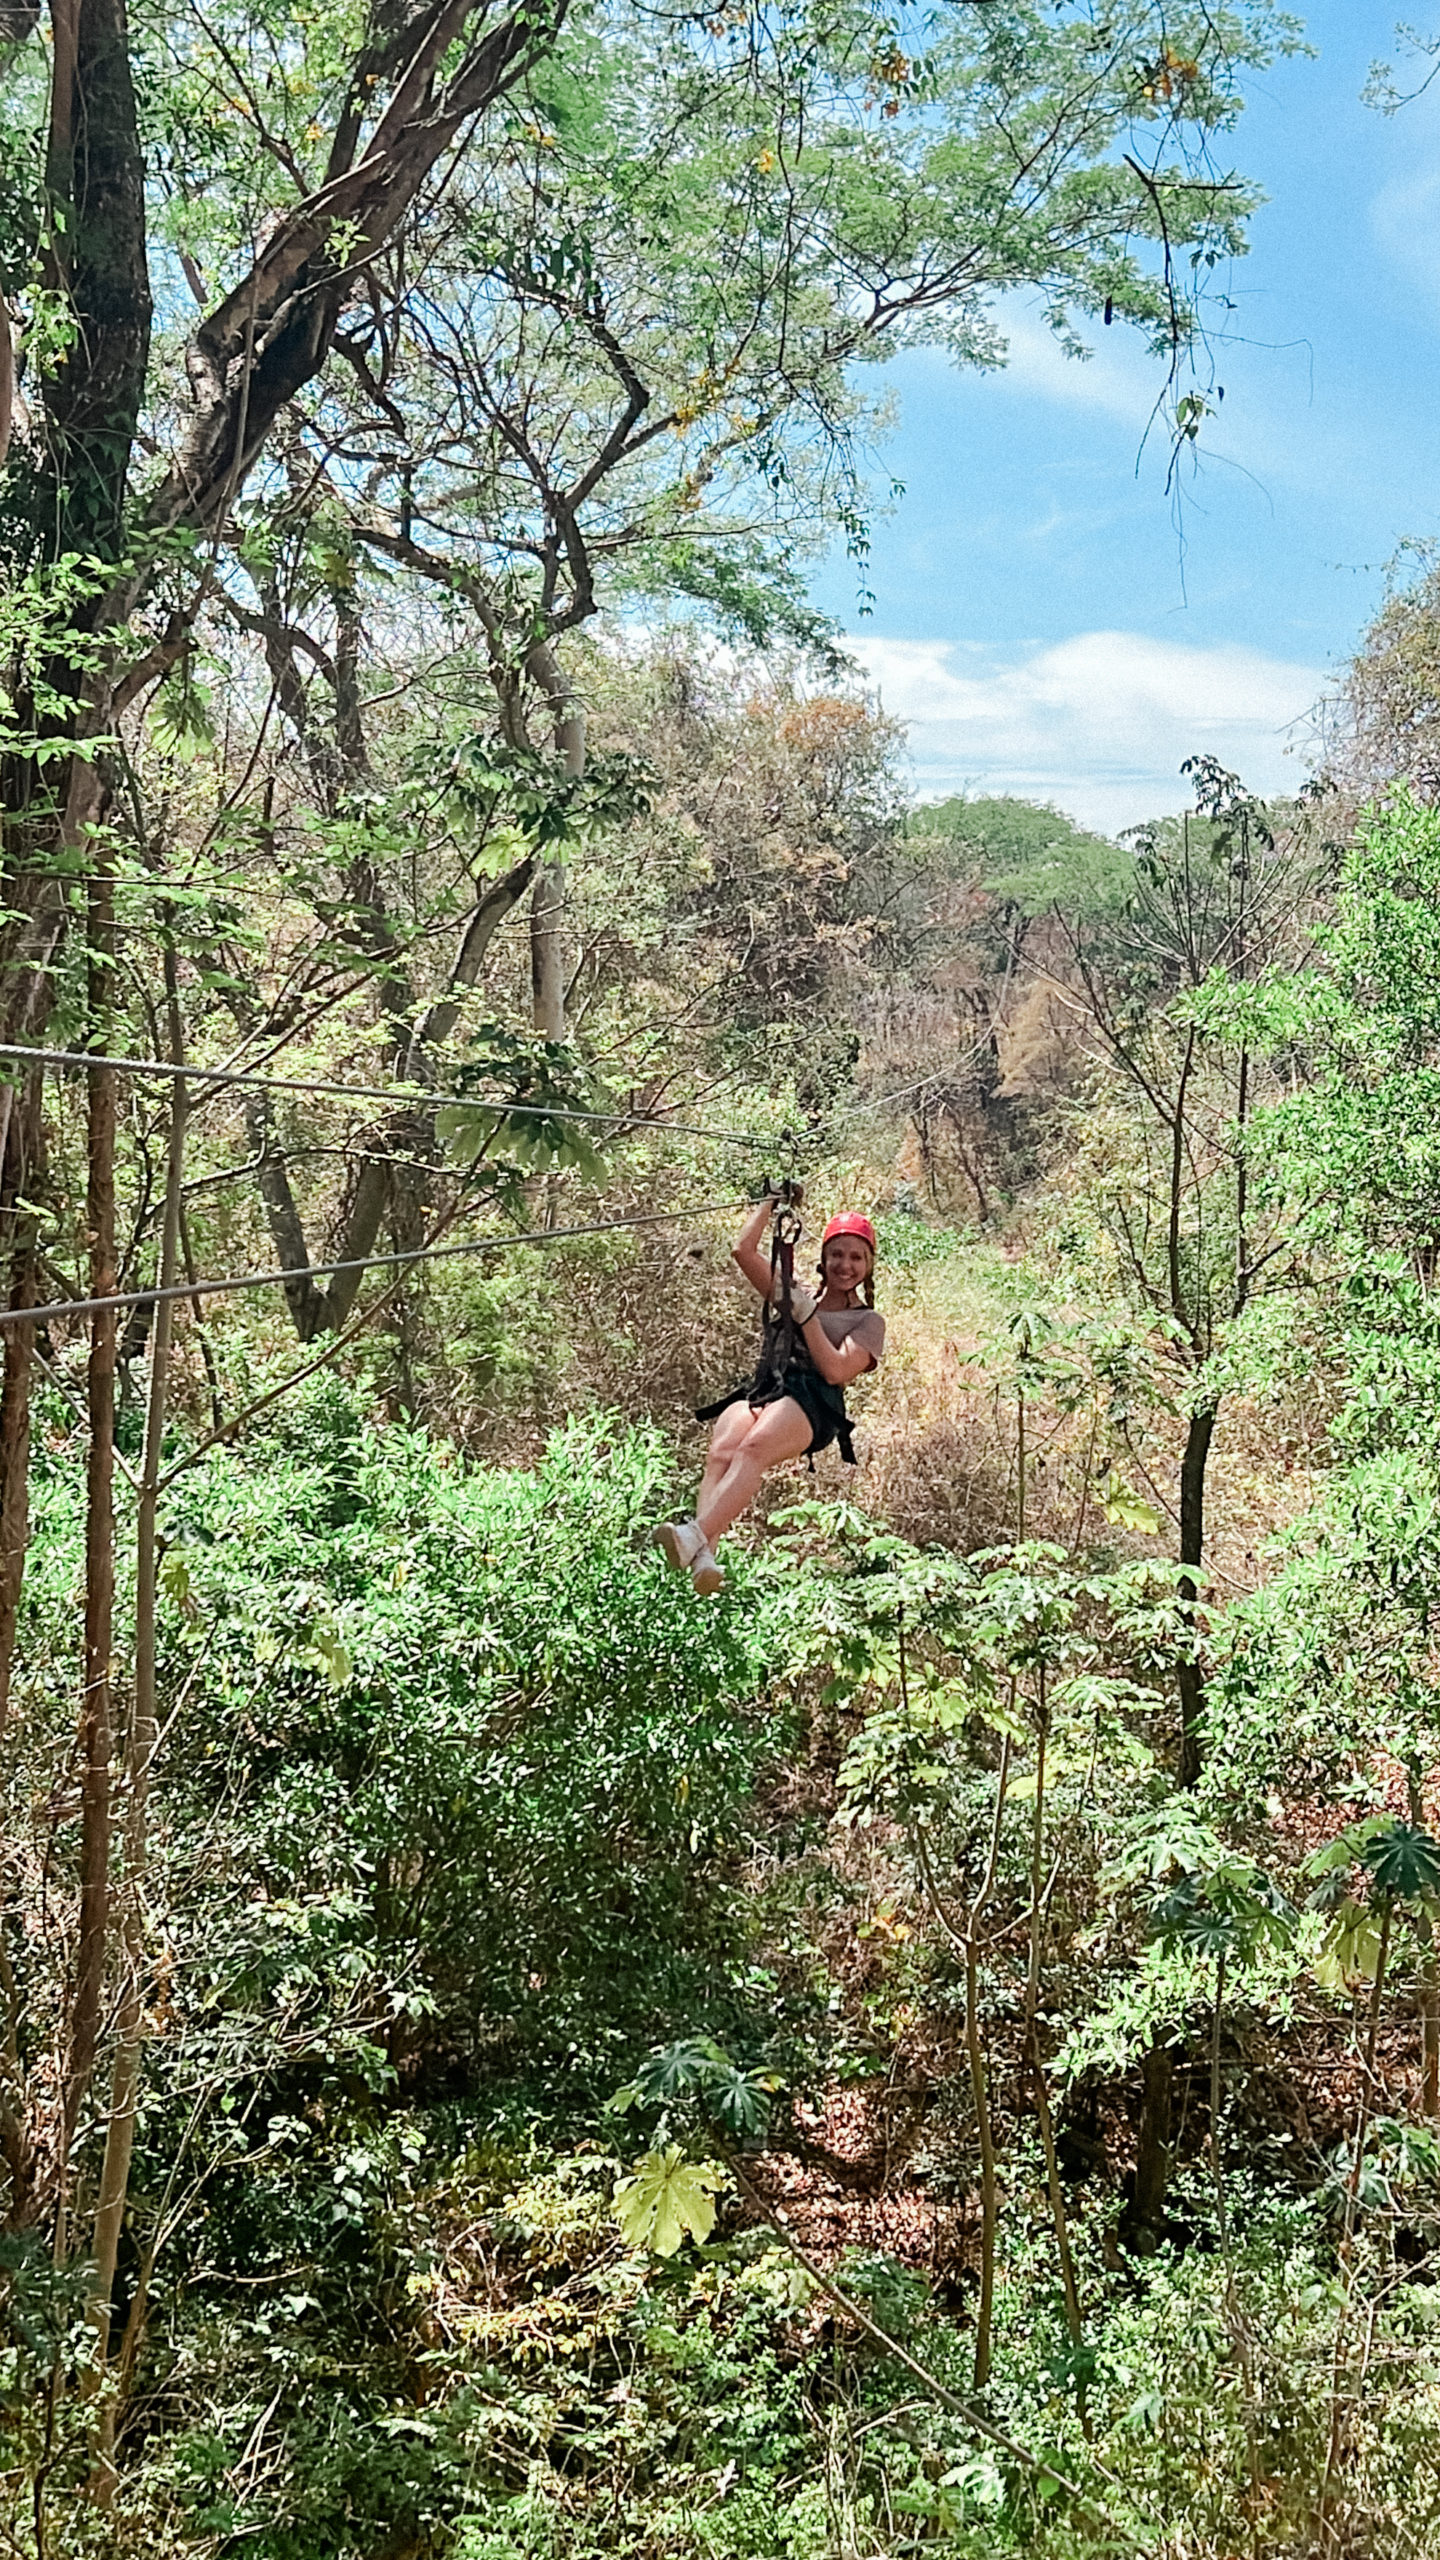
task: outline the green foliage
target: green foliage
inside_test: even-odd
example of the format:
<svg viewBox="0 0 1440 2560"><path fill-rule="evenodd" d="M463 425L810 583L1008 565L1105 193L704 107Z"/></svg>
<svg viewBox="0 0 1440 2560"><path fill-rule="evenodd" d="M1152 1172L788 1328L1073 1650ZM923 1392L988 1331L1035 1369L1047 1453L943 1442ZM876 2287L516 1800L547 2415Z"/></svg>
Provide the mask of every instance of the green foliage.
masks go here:
<svg viewBox="0 0 1440 2560"><path fill-rule="evenodd" d="M1361 1863L1369 1870L1374 1897L1386 1901L1414 1901L1440 1893L1440 1843L1421 1827L1393 1820L1370 1833L1359 1848Z"/></svg>
<svg viewBox="0 0 1440 2560"><path fill-rule="evenodd" d="M658 2119L655 2138L662 2139L674 2118L694 2117L702 2127L720 2127L732 2140L752 2142L766 2130L774 2094L784 2086L780 2072L763 2066L741 2072L711 2037L690 2037L654 2051L633 2078L610 2102L618 2113L633 2109L654 2111Z"/></svg>
<svg viewBox="0 0 1440 2560"><path fill-rule="evenodd" d="M700 2244L709 2238L716 2220L716 2196L724 2181L724 2172L712 2164L690 2162L676 2145L659 2152L651 2152L637 2161L630 2175L618 2182L615 2195L615 2219L628 2249L651 2249L662 2258L672 2256L686 2237Z"/></svg>
<svg viewBox="0 0 1440 2560"><path fill-rule="evenodd" d="M1380 1274L1402 1266L1433 1228L1440 1185L1437 1145L1437 961L1437 893L1440 889L1440 817L1401 788L1373 815L1343 856L1331 916L1318 931L1318 964L1298 974L1274 975L1249 992L1211 988L1204 1017L1212 1026L1242 1028L1303 1069L1292 1094L1263 1115L1263 1160L1303 1207L1313 1237L1345 1262L1363 1305Z"/></svg>
<svg viewBox="0 0 1440 2560"><path fill-rule="evenodd" d="M475 1026L467 1055L455 1070L455 1089L460 1099L442 1106L435 1114L436 1137L452 1164L470 1173L502 1141L507 1162L486 1168L489 1178L515 1189L514 1167L526 1173L553 1167L574 1169L591 1181L603 1180L604 1167L592 1129L568 1116L571 1111L595 1112L600 1088L565 1044L521 1037L494 1022ZM479 1101L478 1087L503 1080L511 1089L501 1103Z"/></svg>
<svg viewBox="0 0 1440 2560"><path fill-rule="evenodd" d="M1248 2140L1232 2200L1194 2177L1194 2047L1208 2033L1216 2082L1321 1986L1375 1985L1392 1943L1425 1987L1440 1878L1422 1797L1434 1746L1433 942L1425 813L1402 811L1348 871L1318 1008L1236 1009L1233 984L1261 964L1253 933L1292 877L1262 809L1209 765L1195 816L1122 849L1011 801L948 805L904 830L895 731L838 674L834 635L807 609L805 549L838 531L864 583L866 372L892 345L999 362L998 296L1035 289L1063 343L1086 314L1135 322L1168 364L1177 443L1202 431L1207 404L1182 375L1214 263L1243 246L1244 181L1215 176L1247 76L1298 40L1261 0L1217 11L956 7L921 29L809 6L698 23L622 7L569 15L373 257L351 216L316 217L322 376L285 402L269 467L236 469L198 547L192 534L136 552L122 592L139 598L124 640L93 630L114 566L27 567L41 515L25 432L8 478L0 747L13 759L18 900L30 866L65 913L16 906L57 1028L90 1004L78 909L97 841L115 860L127 965L115 1044L156 1045L176 960L191 1053L296 1071L195 1112L185 1247L208 1273L286 1254L297 1232L405 1249L444 1208L541 1218L521 1193L537 1172L559 1224L686 1198L712 1144L683 1124L808 1125L807 1154L849 1132L860 1031L965 1017L953 1059L924 1047L923 1179L935 1119L1002 1132L975 1177L979 1216L1045 1159L1002 1073L992 967L1093 982L1134 1092L1181 1095L1161 1142L1094 1084L1086 1158L1107 1198L1108 1275L1095 1304L1052 1314L1023 1270L986 1326L998 1414L1022 1411L1082 1473L1073 1537L915 1545L853 1505L800 1502L705 1610L646 1539L674 1493L659 1432L592 1409L674 1413L710 1338L676 1319L705 1240L454 1265L166 1487L160 1579L160 1742L147 1833L133 1759L117 1774L102 2053L62 2169L56 2132L97 1789L76 1789L83 1344L62 1318L41 1344L25 1602L9 1706L0 2142L16 2227L0 2248L0 2529L38 2551L255 2552L261 2560L825 2560L943 2542L964 2559L1319 2546L1384 2554L1433 2539L1428 2285L1395 2281L1403 2216L1433 2246L1434 2135L1398 2111L1295 2165L1278 2136ZM1200 1626L1170 1567L1115 1565L1162 1524L1137 1488L1132 1426L1185 1422L1240 1372L1232 1320L1246 1244L1227 1063L1242 1042L1307 1092L1265 1126L1271 1203L1302 1198L1316 1274L1339 1234L1348 1404L1325 1508L1266 1592ZM339 122L383 119L402 39L388 12L139 15L134 40L160 325L146 387L146 463L165 471L202 366L184 292L209 306L325 174ZM6 55L0 285L22 314L37 420L93 341L49 278L42 50ZM136 2149L111 2310L123 2382L115 2510L91 2530L87 2217L100 2184L115 2023L139 1991ZM854 2180L837 2177L839 2235L816 2248L949 2399L939 2404L753 2227L711 2152L771 2155L755 2192L801 2187L854 2131L877 2237L847 2246ZM263 1301L181 1318L167 1468L288 1358ZM58 828L77 693L131 651L160 674L115 763L117 830L99 840ZM1344 2443L1345 2515L1322 2513L1337 2193L1348 2288L1373 2269L1372 2399ZM1170 2218L1129 2266L1118 2163L1145 2146L1134 2071L1172 2053L1183 2083ZM79 1096L57 1082L36 1164L41 1253L59 1294L85 1268ZM983 2441L969 2415L970 2208L987 2128L999 2147L1003 2237ZM537 865L570 871L564 1005L575 1039L542 1041L519 894ZM150 1269L163 1132L144 1089L127 1096L119 1150L127 1274ZM1177 1800L1173 1687L1204 1649L1217 1665L1202 1786ZM1314 1909L1297 1915L1289 1800L1346 1793ZM896 1206L882 1240L914 1306L954 1238ZM644 644L589 617L676 602L691 627ZM125 1329L121 1446L133 1455L147 1324ZM129 1547L114 1638L117 1754L128 1747ZM1084 2314L1062 2320L1053 2226L1068 2213ZM105 505L135 509L139 486L107 423ZM1399 1753L1412 1817L1399 1821L1376 1755ZM796 665L705 652L696 624ZM634 1116L622 1158L584 1115Z"/></svg>
<svg viewBox="0 0 1440 2560"><path fill-rule="evenodd" d="M955 798L921 807L911 822L919 838L937 837L957 869L968 871L999 906L1031 921L1056 905L1089 918L1119 914L1134 891L1135 856L1120 846L1081 829L1057 811L1018 798Z"/></svg>
<svg viewBox="0 0 1440 2560"><path fill-rule="evenodd" d="M653 769L641 758L619 752L588 754L584 772L568 780L560 775L553 760L531 749L502 742L487 730L420 750L421 771L441 780L460 806L489 832L502 817L509 816L523 842L541 848L582 843L592 831L622 825L649 811L655 780Z"/></svg>
<svg viewBox="0 0 1440 2560"><path fill-rule="evenodd" d="M1151 1926L1159 1943L1179 1946L1217 1962L1242 1965L1251 1961L1269 1943L1288 1944L1294 1930L1295 1912L1271 1879L1247 1861L1228 1858L1204 1871L1187 1870L1156 1902Z"/></svg>
<svg viewBox="0 0 1440 2560"><path fill-rule="evenodd" d="M767 1635L740 1606L703 1620L641 1542L665 1481L659 1444L589 1424L562 1438L537 1476L477 1474L403 1431L378 1429L332 1390L258 1441L246 1462L213 1460L175 1513L171 1551L189 1570L185 1610L172 1623L176 1678L203 1659L207 1679L193 1765L200 1791L179 1825L206 1820L205 1775L244 1748L248 1771L236 1809L251 1897L233 1904L226 1939L195 1948L213 2000L293 1997L306 1982L377 2018L437 2015L462 2042L520 2034L532 2069L540 2040L583 2072L626 2018L661 2012L708 1960L693 1889L704 1862L730 1844L764 1733L735 1714L762 1671Z"/></svg>

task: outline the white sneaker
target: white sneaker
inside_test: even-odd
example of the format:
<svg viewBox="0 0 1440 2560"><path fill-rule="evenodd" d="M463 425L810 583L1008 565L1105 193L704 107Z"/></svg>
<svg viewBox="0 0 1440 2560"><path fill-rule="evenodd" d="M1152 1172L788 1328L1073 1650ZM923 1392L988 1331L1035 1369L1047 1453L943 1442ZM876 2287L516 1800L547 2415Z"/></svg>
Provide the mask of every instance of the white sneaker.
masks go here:
<svg viewBox="0 0 1440 2560"><path fill-rule="evenodd" d="M725 1575L707 1541L702 1538L699 1548L690 1565L691 1580L698 1595L708 1597L717 1593L724 1587Z"/></svg>
<svg viewBox="0 0 1440 2560"><path fill-rule="evenodd" d="M680 1571L688 1571L706 1545L697 1520L693 1518L662 1524L652 1532L652 1541L664 1554L671 1566Z"/></svg>

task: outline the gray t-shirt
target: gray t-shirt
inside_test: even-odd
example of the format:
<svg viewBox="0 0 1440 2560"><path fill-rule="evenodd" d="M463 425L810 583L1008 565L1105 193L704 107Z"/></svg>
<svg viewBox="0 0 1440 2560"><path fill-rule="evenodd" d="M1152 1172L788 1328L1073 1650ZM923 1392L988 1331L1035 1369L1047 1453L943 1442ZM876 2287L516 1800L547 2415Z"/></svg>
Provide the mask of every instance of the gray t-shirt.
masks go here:
<svg viewBox="0 0 1440 2560"><path fill-rule="evenodd" d="M851 1309L819 1310L822 1324L830 1341L838 1348L852 1337L857 1338L869 1356L870 1366L875 1367L883 1355L886 1329L885 1320L879 1312L863 1305Z"/></svg>
<svg viewBox="0 0 1440 2560"><path fill-rule="evenodd" d="M838 1348L851 1339L857 1340L867 1353L873 1368L883 1355L886 1329L883 1317L877 1310L863 1306L835 1311L820 1309L820 1320L829 1340Z"/></svg>

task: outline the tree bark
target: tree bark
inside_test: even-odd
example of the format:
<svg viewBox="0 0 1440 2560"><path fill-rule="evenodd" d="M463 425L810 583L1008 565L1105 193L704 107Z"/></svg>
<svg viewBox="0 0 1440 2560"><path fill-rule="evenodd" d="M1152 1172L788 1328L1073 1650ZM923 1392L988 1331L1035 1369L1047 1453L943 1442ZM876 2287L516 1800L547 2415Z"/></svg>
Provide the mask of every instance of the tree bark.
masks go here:
<svg viewBox="0 0 1440 2560"><path fill-rule="evenodd" d="M973 2372L974 2387L978 2391L987 2385L991 2366L994 2283L998 2229L998 2177L979 2013L979 1963L975 1930L972 1925L966 1944L966 2014L965 2037L980 2157L981 2217L980 2291L977 2306Z"/></svg>
<svg viewBox="0 0 1440 2560"><path fill-rule="evenodd" d="M1083 2314L1060 2175L1038 2021L1042 1974L1044 1911L1045 1778L1049 1720L1045 1665L1039 1666L1037 1682L1037 1745L1031 1843L1030 1904L1027 1947L1027 1974L1024 2013L1024 2056L1034 2096L1071 2343L1078 2349L1083 2342ZM1023 1389L1018 1396L1022 1438L1021 1511L1023 1524L1023 1423L1025 1403Z"/></svg>
<svg viewBox="0 0 1440 2560"><path fill-rule="evenodd" d="M1440 1971L1437 1967L1436 1933L1430 1913L1421 1902L1412 1908L1411 1917L1421 1949L1418 2002L1421 2033L1421 2111L1433 2121L1440 2116ZM1412 1760L1407 1767L1408 1819L1417 1830L1426 1828L1425 1808L1418 1761Z"/></svg>
<svg viewBox="0 0 1440 2560"><path fill-rule="evenodd" d="M155 1305L137 1522L134 1675L127 1752L121 1923L124 1968L109 2116L92 2239L91 2315L94 2347L89 2386L92 2396L103 2384L109 2352L113 2287L128 2190L143 2056L145 1960L143 1902L147 1862L150 1777L158 1730L156 1651L159 1487L171 1357L173 1303L163 1297ZM172 1086L165 1194L157 1286L163 1290L174 1283L178 1262L188 1087L179 1073ZM116 2408L109 2396L102 2405L92 2492L98 2504L109 2507L115 2491L114 2448ZM171 935L164 955L171 1057L179 1067L184 1061L174 944Z"/></svg>
<svg viewBox="0 0 1440 2560"><path fill-rule="evenodd" d="M9 307L4 295L0 293L0 468L4 464L9 450L14 412L15 392L15 372L14 345Z"/></svg>
<svg viewBox="0 0 1440 2560"><path fill-rule="evenodd" d="M143 156L139 136L125 0L62 0L56 7L47 180L50 201L62 213L49 242L50 283L66 296L76 324L76 340L42 378L50 448L44 472L52 507L44 527L55 558L78 552L114 561L121 547L129 458L145 385L152 312L147 262Z"/></svg>
<svg viewBox="0 0 1440 2560"><path fill-rule="evenodd" d="M1212 1399L1198 1403L1190 1418L1180 1471L1180 1576L1178 1585L1188 1656L1180 1663L1178 1673L1181 1720L1180 1784L1189 1788L1198 1782L1202 1765L1202 1731L1205 1694L1203 1676L1193 1650L1196 1638L1195 1609L1199 1594L1195 1575L1203 1562L1206 1471L1218 1408Z"/></svg>
<svg viewBox="0 0 1440 2560"><path fill-rule="evenodd" d="M94 2069L109 1921L112 1724L111 1670L114 1586L114 1424L118 1318L102 1308L92 1317L87 1389L89 1434L85 1552L84 1681L81 1726L82 1798L79 1931L65 2078L64 2129L68 2152ZM89 1101L87 1218L90 1238L89 1294L102 1297L116 1288L115 1211L116 1070L96 1065L88 1070ZM89 1013L92 1044L107 1051L110 1045L114 941L113 890L109 857L97 844L89 898Z"/></svg>
<svg viewBox="0 0 1440 2560"><path fill-rule="evenodd" d="M1173 2118L1174 2051L1170 2045L1156 2042L1146 2054L1142 2068L1142 2107L1138 2135L1134 2194L1129 2217L1136 2249L1142 2255L1153 2253L1160 2241L1165 2225L1165 2205L1170 2173Z"/></svg>
<svg viewBox="0 0 1440 2560"><path fill-rule="evenodd" d="M563 931L567 886L565 865L547 858L536 873L531 902L531 964L534 1029L546 1040L562 1043L566 1036L566 974ZM579 782L585 771L586 739L584 713L551 642L538 642L528 652L529 671L543 687L550 710L555 748L567 782Z"/></svg>
<svg viewBox="0 0 1440 2560"><path fill-rule="evenodd" d="M123 553L125 500L133 436L145 388L152 310L147 268L144 169L132 77L125 0L55 0L46 190L51 212L44 279L74 320L72 342L41 374L38 390L45 428L43 446L11 446L10 479L40 560L53 562L74 553L116 567ZM75 844L100 795L97 768L88 758L65 765L54 746L98 735L110 725L106 669L93 666L92 638L115 609L99 586L73 603L68 627L56 631L40 686L12 686L20 742L0 765L6 928L0 943L0 1019L7 1037L23 1040L41 1035L50 1008L49 964L66 920L65 884L56 856Z"/></svg>
<svg viewBox="0 0 1440 2560"><path fill-rule="evenodd" d="M0 1737L7 1723L16 1636L28 1541L28 1487L30 1456L30 1417L35 1338L32 1324L6 1326L0 1396ZM40 1150L40 1073L34 1071L22 1095L12 1097L5 1155L5 1188L14 1225L10 1308L34 1305L38 1274L34 1213L26 1197Z"/></svg>

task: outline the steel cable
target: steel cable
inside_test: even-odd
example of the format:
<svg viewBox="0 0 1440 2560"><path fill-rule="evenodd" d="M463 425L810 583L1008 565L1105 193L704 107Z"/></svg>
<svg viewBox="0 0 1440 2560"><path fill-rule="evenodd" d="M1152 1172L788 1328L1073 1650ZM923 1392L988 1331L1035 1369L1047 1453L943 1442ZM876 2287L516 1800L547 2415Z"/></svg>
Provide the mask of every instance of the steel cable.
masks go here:
<svg viewBox="0 0 1440 2560"><path fill-rule="evenodd" d="M85 1298L66 1298L35 1306L0 1310L0 1326L110 1312L310 1280L375 1269L393 1269L450 1258L529 1245L543 1246L568 1240L674 1223L688 1218L729 1213L752 1204L728 1201L681 1205L663 1212L639 1214L571 1226L488 1236L459 1243L232 1276Z"/></svg>

